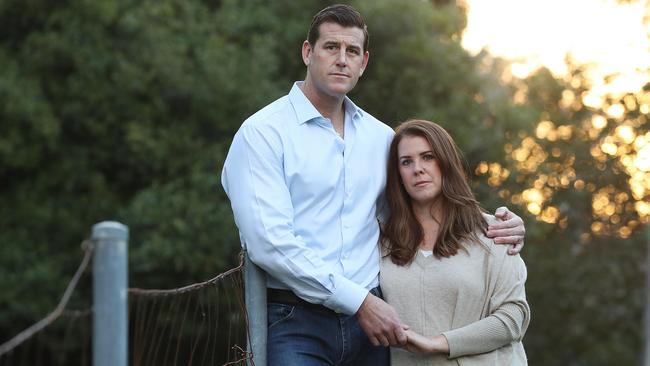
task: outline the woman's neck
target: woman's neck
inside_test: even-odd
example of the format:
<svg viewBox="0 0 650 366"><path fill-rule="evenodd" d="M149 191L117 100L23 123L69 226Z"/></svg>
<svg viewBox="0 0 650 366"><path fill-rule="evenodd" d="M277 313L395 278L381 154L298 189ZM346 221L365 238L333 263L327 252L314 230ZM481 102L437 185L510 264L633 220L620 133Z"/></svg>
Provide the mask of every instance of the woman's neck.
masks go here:
<svg viewBox="0 0 650 366"><path fill-rule="evenodd" d="M435 246L438 237L440 225L441 211L437 205L426 205L428 206L413 205L413 211L415 216L422 228L424 236L423 240L420 244L420 249L427 250L433 250Z"/></svg>

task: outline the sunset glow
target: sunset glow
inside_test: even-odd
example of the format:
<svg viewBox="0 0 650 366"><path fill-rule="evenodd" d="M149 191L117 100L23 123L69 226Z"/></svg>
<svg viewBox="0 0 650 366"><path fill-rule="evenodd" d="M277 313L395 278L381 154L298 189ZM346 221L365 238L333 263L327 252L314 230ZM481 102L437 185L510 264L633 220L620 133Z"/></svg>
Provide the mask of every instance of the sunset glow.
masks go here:
<svg viewBox="0 0 650 366"><path fill-rule="evenodd" d="M650 43L647 36L649 30L643 22L644 12L644 0L629 4L619 4L614 0L548 0L544 1L530 0L465 0L469 8L468 25L463 37L463 46L475 54L485 47L491 54L516 61L511 70L515 76L524 77L542 64L559 76L566 72L565 59L567 53L576 63L593 65L592 79L597 80L606 75L618 74L607 87L597 82L593 89L595 95L611 92L637 91L649 80L639 72L650 67Z"/></svg>
<svg viewBox="0 0 650 366"><path fill-rule="evenodd" d="M650 133L644 128L650 108L650 92L641 89L649 80L650 60L650 14L646 14L645 1L635 1L630 4L620 4L613 0L534 1L530 0L465 0L468 7L468 25L463 38L463 46L474 54L484 49L491 54L511 61L510 75L523 78L541 66L547 67L557 78L563 78L573 86L582 82L567 75L567 59L575 65L586 66L585 76L591 84L587 91L578 95L570 89L564 90L557 106L568 112L580 110L581 103L591 109L592 115L581 124L572 125L550 120L545 112L541 117L532 135L520 133L521 142L504 146L506 157L515 167L514 177L519 183L528 182L520 192L498 191L501 197L522 206L541 221L566 227L568 218L552 200L556 192L563 189L588 191L592 198L592 220L590 231L594 234L613 234L626 239L641 222L650 222ZM617 187L610 184L602 185L597 179L584 181L576 172L574 152L561 148L563 141L569 142L575 138L588 143L595 170L603 171L613 168L627 176L627 187ZM499 187L511 174L504 166L493 162L481 162L475 171L477 175L487 175L489 186ZM513 101L518 104L526 103L526 91L524 87L514 94ZM630 218L629 214L634 212L637 218Z"/></svg>

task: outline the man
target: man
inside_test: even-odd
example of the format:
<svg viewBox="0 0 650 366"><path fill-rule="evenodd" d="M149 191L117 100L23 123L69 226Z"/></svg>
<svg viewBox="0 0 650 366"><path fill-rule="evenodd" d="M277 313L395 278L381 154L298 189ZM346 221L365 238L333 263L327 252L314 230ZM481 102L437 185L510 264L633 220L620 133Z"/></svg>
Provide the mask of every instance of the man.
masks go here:
<svg viewBox="0 0 650 366"><path fill-rule="evenodd" d="M377 242L379 235L377 219L386 177L386 156L394 131L358 107L346 96L354 87L366 68L369 58L367 29L361 15L349 5L332 5L315 15L306 40L302 46L302 57L307 69L305 81L295 83L289 94L270 104L246 120L234 138L222 171L222 184L231 201L235 220L251 260L268 273L268 332L267 349L269 365L353 364L358 365L388 365L387 345L404 345L406 341L405 328L393 308L382 300L378 285L379 257ZM521 219L505 210L496 215L511 217L500 226L501 241L515 245L511 251L518 252L522 247L523 225Z"/></svg>

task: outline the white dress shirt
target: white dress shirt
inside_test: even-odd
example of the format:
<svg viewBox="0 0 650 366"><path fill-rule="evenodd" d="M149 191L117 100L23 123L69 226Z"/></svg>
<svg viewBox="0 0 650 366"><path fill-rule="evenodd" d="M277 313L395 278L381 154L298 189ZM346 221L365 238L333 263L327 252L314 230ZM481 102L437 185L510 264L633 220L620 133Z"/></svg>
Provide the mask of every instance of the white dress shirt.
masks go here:
<svg viewBox="0 0 650 366"><path fill-rule="evenodd" d="M345 135L343 140L335 131L330 120L323 117L303 94L297 81L288 94L265 107L246 120L235 135L222 171L222 184L230 200L243 245L247 248L250 259L268 273L268 287L291 290L301 298L346 314L355 314L371 288L378 285L379 259L377 214L386 179L386 161L393 130L356 106L349 98L345 98Z"/></svg>

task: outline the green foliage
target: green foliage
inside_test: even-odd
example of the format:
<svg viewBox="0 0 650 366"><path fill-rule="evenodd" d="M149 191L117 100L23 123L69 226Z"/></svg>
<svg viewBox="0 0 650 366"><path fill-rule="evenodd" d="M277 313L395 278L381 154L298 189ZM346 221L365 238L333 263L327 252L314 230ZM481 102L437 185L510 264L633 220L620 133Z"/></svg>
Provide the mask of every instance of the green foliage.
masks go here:
<svg viewBox="0 0 650 366"><path fill-rule="evenodd" d="M527 296L532 308L532 321L524 341L530 365L629 365L638 364L642 342L641 324L645 297L645 260L647 253L644 236L642 232L625 241L616 244L610 237L597 237L587 245L582 244L576 237L556 227L545 227L535 226L526 236L530 238L524 254L528 269Z"/></svg>

